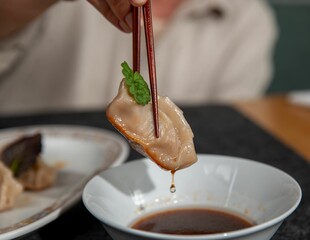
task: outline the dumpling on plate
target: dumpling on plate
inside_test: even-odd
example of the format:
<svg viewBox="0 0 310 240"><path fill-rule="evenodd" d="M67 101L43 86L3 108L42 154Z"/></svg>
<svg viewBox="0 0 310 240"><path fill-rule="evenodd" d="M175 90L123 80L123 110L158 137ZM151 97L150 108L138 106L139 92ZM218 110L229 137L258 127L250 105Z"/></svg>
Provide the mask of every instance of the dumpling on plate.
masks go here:
<svg viewBox="0 0 310 240"><path fill-rule="evenodd" d="M18 196L22 193L23 189L23 187L18 181L14 179L13 175L10 169L8 169L0 160L0 211L3 211L12 208Z"/></svg>
<svg viewBox="0 0 310 240"><path fill-rule="evenodd" d="M41 133L31 134L22 136L14 141L10 143L2 149L1 156L1 161L12 171L14 178L20 182L26 190L41 190L49 187L54 184L56 177L57 173L57 169L55 167L49 166L43 161L41 156L42 146L42 137Z"/></svg>
<svg viewBox="0 0 310 240"><path fill-rule="evenodd" d="M57 174L57 170L55 167L47 165L41 158L42 157L38 157L37 160L31 168L27 170L18 177L17 180L23 185L25 189L30 190L35 190L35 191L44 189L50 187L54 184Z"/></svg>

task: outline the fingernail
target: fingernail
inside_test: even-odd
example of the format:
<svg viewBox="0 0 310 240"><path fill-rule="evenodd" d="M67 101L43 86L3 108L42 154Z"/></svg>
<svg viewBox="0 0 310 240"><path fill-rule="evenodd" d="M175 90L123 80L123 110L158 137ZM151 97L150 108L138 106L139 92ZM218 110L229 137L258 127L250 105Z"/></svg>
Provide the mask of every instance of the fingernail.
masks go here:
<svg viewBox="0 0 310 240"><path fill-rule="evenodd" d="M131 3L135 6L141 6L145 4L147 0L132 0Z"/></svg>

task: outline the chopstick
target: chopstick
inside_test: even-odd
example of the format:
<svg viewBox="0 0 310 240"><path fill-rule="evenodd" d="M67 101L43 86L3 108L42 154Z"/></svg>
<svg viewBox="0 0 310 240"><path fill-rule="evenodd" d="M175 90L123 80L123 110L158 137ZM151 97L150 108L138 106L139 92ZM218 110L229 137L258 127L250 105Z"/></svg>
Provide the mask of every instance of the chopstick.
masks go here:
<svg viewBox="0 0 310 240"><path fill-rule="evenodd" d="M157 86L156 67L155 60L154 39L153 32L152 19L151 4L151 0L148 0L144 6L143 4L143 12L144 22L145 34L147 50L148 63L149 75L151 89L152 103L153 117L154 121L155 135L158 139L159 137L159 129L158 108L158 99Z"/></svg>
<svg viewBox="0 0 310 240"><path fill-rule="evenodd" d="M140 57L141 39L141 7L133 7L133 42L132 40L133 48L133 71L136 72L140 72Z"/></svg>
<svg viewBox="0 0 310 240"><path fill-rule="evenodd" d="M146 44L148 64L150 84L151 89L152 105L153 118L155 134L156 138L159 138L159 129L158 106L158 101L157 84L156 67L155 60L154 39L153 32L152 19L151 0L148 0L145 5L142 6L143 11L143 15L145 32ZM141 10L139 7L134 7L133 12L133 69L139 72L140 70L140 50L141 26L140 22Z"/></svg>

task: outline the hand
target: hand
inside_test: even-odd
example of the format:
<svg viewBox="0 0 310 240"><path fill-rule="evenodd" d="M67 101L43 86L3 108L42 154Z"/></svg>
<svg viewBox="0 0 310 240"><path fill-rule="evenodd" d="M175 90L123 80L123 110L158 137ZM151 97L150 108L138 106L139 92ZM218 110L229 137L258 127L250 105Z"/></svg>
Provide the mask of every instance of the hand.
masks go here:
<svg viewBox="0 0 310 240"><path fill-rule="evenodd" d="M137 6L141 6L145 4L148 0L87 0L100 12L101 12L104 17L108 20L115 26L121 30L125 32L131 32L132 28L132 18L131 5Z"/></svg>

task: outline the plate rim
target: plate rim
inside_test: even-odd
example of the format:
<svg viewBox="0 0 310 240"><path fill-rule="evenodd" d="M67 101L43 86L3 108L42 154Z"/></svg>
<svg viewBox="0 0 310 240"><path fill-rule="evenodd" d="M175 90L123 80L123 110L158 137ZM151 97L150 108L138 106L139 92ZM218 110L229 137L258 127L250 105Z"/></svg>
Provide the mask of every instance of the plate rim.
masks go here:
<svg viewBox="0 0 310 240"><path fill-rule="evenodd" d="M45 208L41 211L35 213L29 217L17 222L13 225L0 228L0 240L3 240L15 238L23 236L38 229L55 220L66 210L73 206L79 199L82 199L83 190L88 181L105 169L100 168L86 176L86 179L72 189L69 194L66 194L67 197L58 199L52 203L49 207ZM17 134L22 135L39 129L47 135L46 131L63 130L74 133L73 131L77 130L90 135L95 133L108 139L117 142L120 146L120 152L114 161L107 168L115 167L118 166L126 161L129 155L130 149L129 145L126 140L116 133L108 129L86 125L53 124L40 124L34 125L19 126L0 129L0 140L6 136ZM30 223L25 222L26 220L30 220L33 219ZM59 136L61 136L60 132Z"/></svg>

